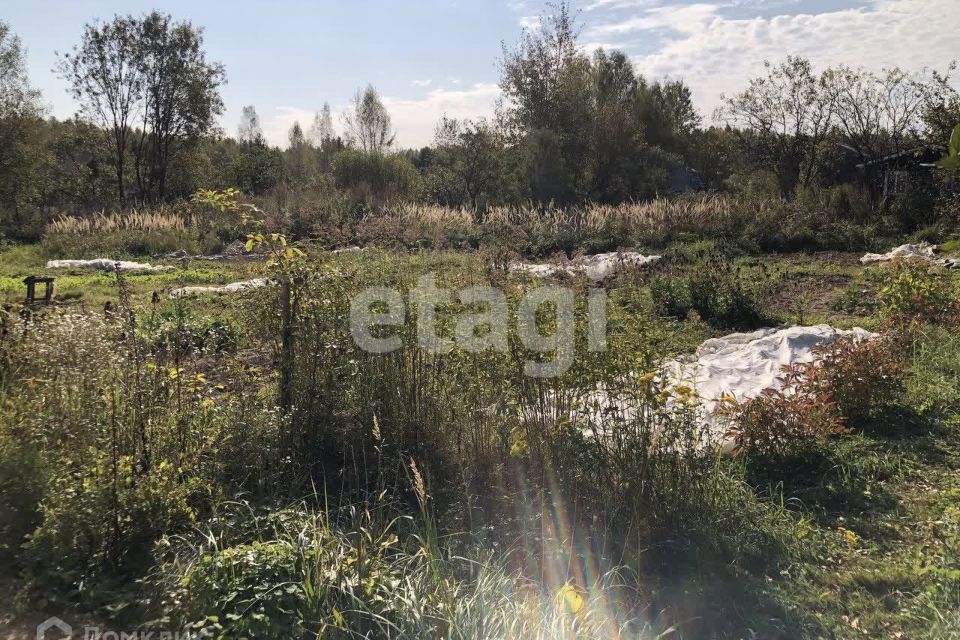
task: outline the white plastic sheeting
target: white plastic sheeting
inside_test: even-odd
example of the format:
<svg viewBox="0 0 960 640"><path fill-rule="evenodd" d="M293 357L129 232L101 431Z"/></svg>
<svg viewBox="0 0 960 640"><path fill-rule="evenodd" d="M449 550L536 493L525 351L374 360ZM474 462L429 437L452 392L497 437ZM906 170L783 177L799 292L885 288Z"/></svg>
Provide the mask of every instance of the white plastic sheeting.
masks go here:
<svg viewBox="0 0 960 640"><path fill-rule="evenodd" d="M46 269L90 269L111 272L115 271L128 272L162 272L175 269L171 266L149 264L100 258L88 260L51 260L46 263Z"/></svg>
<svg viewBox="0 0 960 640"><path fill-rule="evenodd" d="M862 329L840 330L828 325L815 325L760 330L748 333L738 333L705 341L691 358L672 361L665 366L666 374L673 384L689 386L696 392L704 408L708 420L717 407L719 398L724 395L732 395L741 400L756 396L767 388L779 388L783 367L792 364L807 363L814 360L816 348L830 343L840 337L851 336L858 340L871 339L874 334Z"/></svg>
<svg viewBox="0 0 960 640"><path fill-rule="evenodd" d="M582 274L592 281L601 281L613 275L624 268L643 266L659 260L661 256L648 256L634 252L613 252L579 257L564 265L544 264L534 264L519 262L511 263L509 267L510 271L527 273L539 277L550 277L561 273L569 275L577 275Z"/></svg>
<svg viewBox="0 0 960 640"><path fill-rule="evenodd" d="M731 394L741 401L758 395L767 388L780 388L783 366L814 361L816 347L828 344L840 337L851 336L859 340L871 339L874 334L862 329L840 330L827 325L763 329L748 333L738 333L705 341L692 355L663 363L658 374L668 387L686 386L696 393L691 396L699 402L706 429L702 435L701 446L715 446L725 453L733 452L733 442L725 438L725 426L717 422L713 414L722 396ZM629 422L635 417L638 406L630 396L615 396L599 388L583 399L572 420L588 437L610 435L620 419Z"/></svg>
<svg viewBox="0 0 960 640"><path fill-rule="evenodd" d="M937 246L926 243L918 244L906 244L899 246L884 254L879 254L869 253L863 256L860 261L863 264L869 264L879 262L887 262L895 259L914 258L918 258L930 261L934 261L937 249Z"/></svg>
<svg viewBox="0 0 960 640"><path fill-rule="evenodd" d="M262 278L258 278L250 280L232 283L221 286L193 286L180 288L171 292L170 297L175 298L184 297L192 295L213 294L231 294L254 289L262 288L268 286L269 280Z"/></svg>

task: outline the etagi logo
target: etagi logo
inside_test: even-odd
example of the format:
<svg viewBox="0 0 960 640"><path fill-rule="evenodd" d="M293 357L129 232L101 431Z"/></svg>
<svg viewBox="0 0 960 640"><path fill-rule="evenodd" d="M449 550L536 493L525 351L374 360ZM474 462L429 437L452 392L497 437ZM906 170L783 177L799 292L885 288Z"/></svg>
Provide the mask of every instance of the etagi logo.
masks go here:
<svg viewBox="0 0 960 640"><path fill-rule="evenodd" d="M456 324L453 338L441 337L437 332L437 307L454 302L454 294L450 289L437 288L434 275L430 274L421 277L409 294L409 303L417 308L417 341L421 349L433 353L447 353L456 348L475 353L490 349L502 352L508 351L508 328L510 316L507 298L503 292L493 287L471 287L457 291L456 300L467 307L483 306L485 310L460 317ZM516 333L525 349L541 354L553 354L553 358L545 362L527 360L524 365L525 376L548 378L562 375L573 365L575 345L575 294L573 290L557 286L542 286L527 291L520 301L516 311ZM401 292L388 288L367 288L351 300L350 327L355 343L368 353L385 354L402 348L402 339L397 335L385 337L374 335L373 327L398 326L405 324L407 309ZM593 288L588 292L588 351L598 352L606 349L606 311L607 299L605 290ZM537 316L545 306L555 328L551 334L542 333L537 322Z"/></svg>
<svg viewBox="0 0 960 640"><path fill-rule="evenodd" d="M36 633L36 640L67 640L73 637L73 631L71 626L62 620L56 617L52 617L38 625Z"/></svg>

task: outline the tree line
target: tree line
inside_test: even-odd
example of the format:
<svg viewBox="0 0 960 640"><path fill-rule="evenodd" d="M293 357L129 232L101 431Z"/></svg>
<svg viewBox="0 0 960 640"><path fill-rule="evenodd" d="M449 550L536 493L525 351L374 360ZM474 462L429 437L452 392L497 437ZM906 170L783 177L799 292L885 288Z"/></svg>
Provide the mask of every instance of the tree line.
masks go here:
<svg viewBox="0 0 960 640"><path fill-rule="evenodd" d="M339 135L328 103L306 127L294 123L286 150L267 144L254 105L245 106L236 135L228 135L216 125L224 107L219 88L227 81L224 65L207 59L202 28L157 12L85 25L77 45L59 57L56 73L66 81L80 109L67 121L47 117L26 73L23 43L0 22L0 214L6 236L30 237L52 215L147 205L184 199L198 189L235 187L252 196L273 198L280 207L305 206L319 216L356 216L395 200L414 200L469 208L481 214L487 207L529 202L565 205L586 202L615 203L666 195L693 176L697 187L718 191L762 187L779 197L843 182L851 164L863 164L925 144L944 144L960 117L960 99L951 84L952 63L942 72L892 69L877 73L841 65L817 72L807 59L792 57L766 67L765 72L723 103L707 127L693 104L690 88L680 80L644 78L622 51L585 52L578 44L578 16L563 2L512 47L504 46L500 62L502 99L493 119L441 120L432 145L421 149L399 149L390 115L374 86L359 89L340 118Z"/></svg>

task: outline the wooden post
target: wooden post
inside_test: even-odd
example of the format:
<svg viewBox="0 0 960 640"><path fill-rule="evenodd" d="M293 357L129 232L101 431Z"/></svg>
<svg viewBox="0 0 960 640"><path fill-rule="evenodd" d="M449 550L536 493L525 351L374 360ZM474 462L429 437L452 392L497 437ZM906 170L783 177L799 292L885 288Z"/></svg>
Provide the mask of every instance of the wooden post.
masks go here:
<svg viewBox="0 0 960 640"><path fill-rule="evenodd" d="M26 299L26 304L29 305L34 303L35 299L35 281L32 275L24 280L27 288Z"/></svg>
<svg viewBox="0 0 960 640"><path fill-rule="evenodd" d="M280 291L281 331L281 352L279 402L281 411L287 416L291 411L293 402L293 315L290 275L286 275L281 283Z"/></svg>

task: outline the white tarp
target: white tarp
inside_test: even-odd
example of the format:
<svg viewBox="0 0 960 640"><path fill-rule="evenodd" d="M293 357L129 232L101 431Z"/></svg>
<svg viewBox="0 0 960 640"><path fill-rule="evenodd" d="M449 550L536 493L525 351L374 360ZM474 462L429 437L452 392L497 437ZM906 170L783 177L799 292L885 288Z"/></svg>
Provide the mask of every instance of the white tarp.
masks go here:
<svg viewBox="0 0 960 640"><path fill-rule="evenodd" d="M581 256L564 265L544 264L534 264L519 262L512 262L509 267L510 271L527 273L539 277L549 277L562 273L570 275L582 274L592 281L601 281L613 275L624 268L642 266L659 260L661 256L648 256L634 252L614 252L587 256Z"/></svg>
<svg viewBox="0 0 960 640"><path fill-rule="evenodd" d="M899 246L884 254L879 254L869 253L863 256L860 261L863 264L869 264L879 262L887 262L895 259L916 258L933 261L937 250L937 246L926 243L918 244L906 244Z"/></svg>
<svg viewBox="0 0 960 640"><path fill-rule="evenodd" d="M115 260L102 258L87 260L51 260L46 263L46 269L91 269L111 272L115 271L128 272L161 272L175 269L171 266Z"/></svg>
<svg viewBox="0 0 960 640"><path fill-rule="evenodd" d="M874 334L862 329L840 330L827 325L763 329L748 333L738 333L705 341L693 355L664 362L658 376L672 389L682 386L692 389L708 431L702 435L702 446L719 445L721 450L728 453L732 450L732 443L724 439L725 427L716 423L713 413L718 407L720 397L731 394L741 401L756 396L766 389L780 387L783 366L814 361L814 349L843 336L851 336L860 340L870 339ZM621 420L627 423L635 418L638 405L630 396L613 396L601 388L584 398L574 416L574 422L588 436L609 434Z"/></svg>
<svg viewBox="0 0 960 640"><path fill-rule="evenodd" d="M859 340L870 339L874 334L862 329L840 330L828 325L815 325L760 330L748 333L738 333L705 341L691 358L674 360L666 365L666 373L673 384L690 386L697 393L708 417L717 408L718 400L722 395L733 395L740 400L756 396L767 388L779 388L783 367L790 364L807 363L814 360L816 348L830 343L839 337L851 336Z"/></svg>
<svg viewBox="0 0 960 640"><path fill-rule="evenodd" d="M180 288L171 292L170 297L175 298L183 297L192 295L211 294L229 294L236 293L248 290L262 288L268 286L268 280L263 278L259 278L246 281L236 282L221 286L192 286Z"/></svg>

